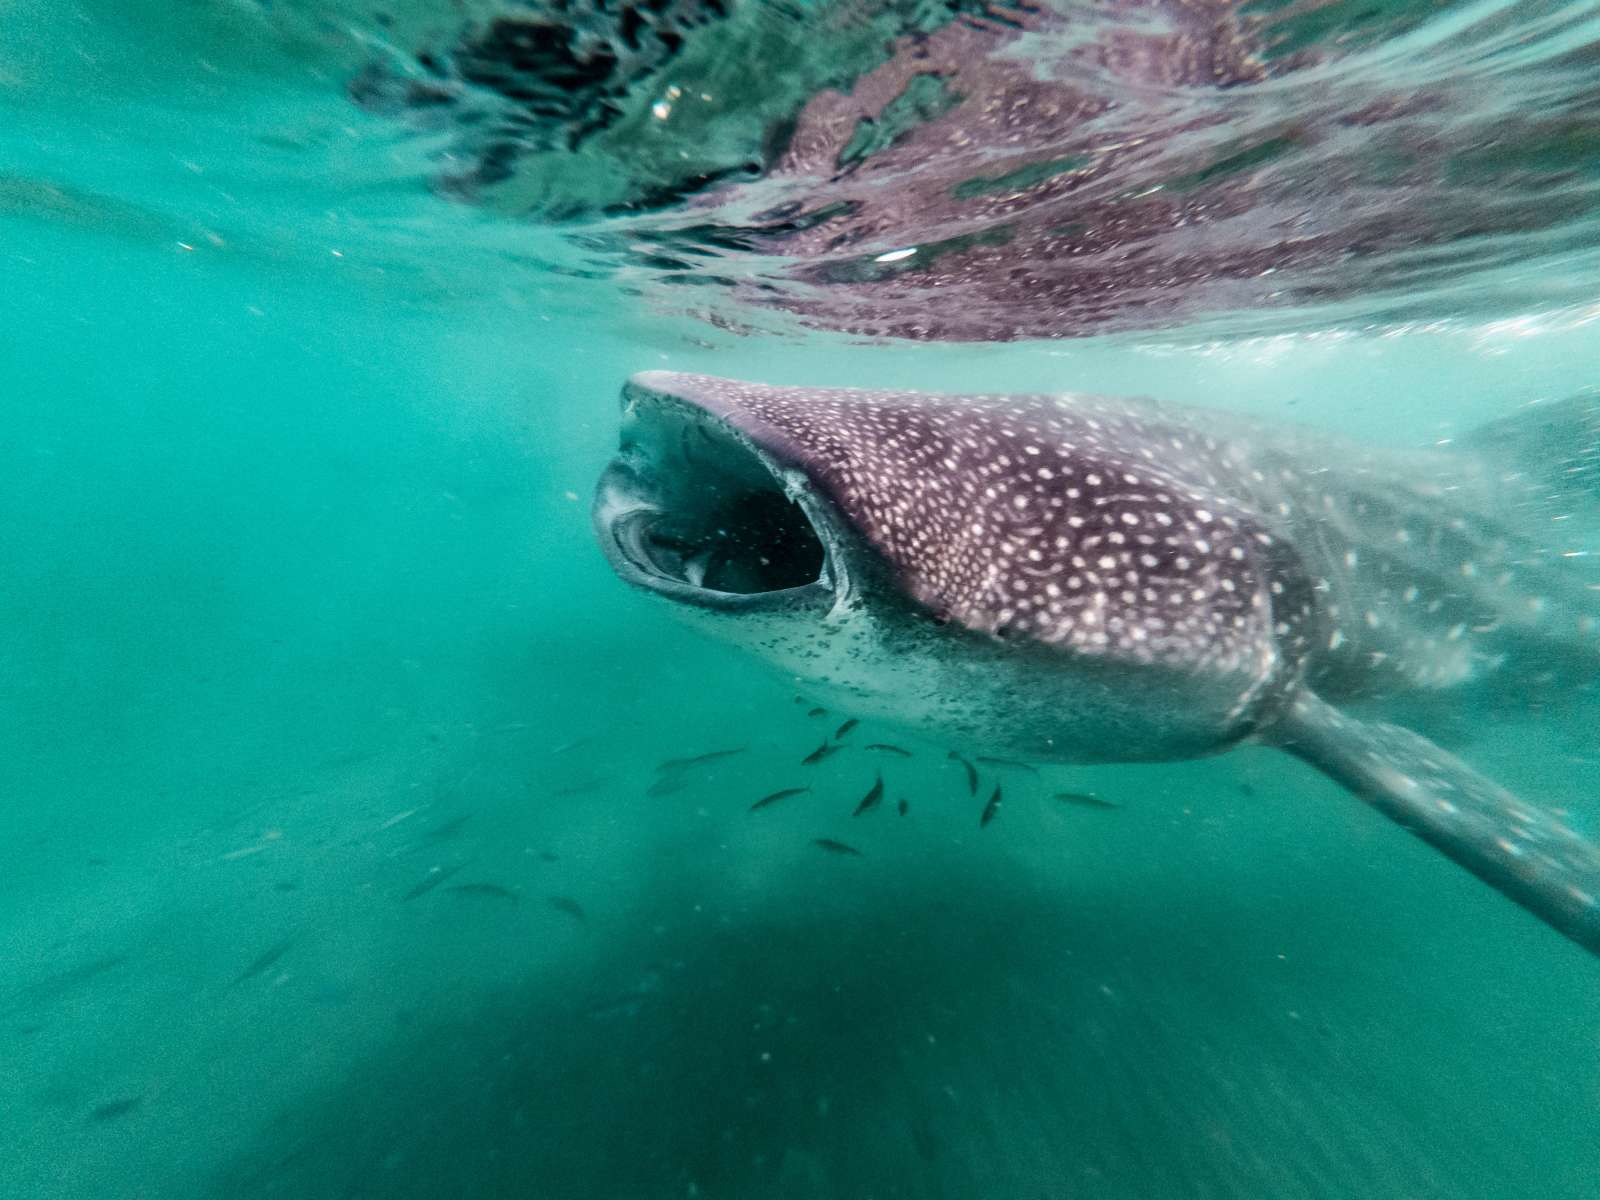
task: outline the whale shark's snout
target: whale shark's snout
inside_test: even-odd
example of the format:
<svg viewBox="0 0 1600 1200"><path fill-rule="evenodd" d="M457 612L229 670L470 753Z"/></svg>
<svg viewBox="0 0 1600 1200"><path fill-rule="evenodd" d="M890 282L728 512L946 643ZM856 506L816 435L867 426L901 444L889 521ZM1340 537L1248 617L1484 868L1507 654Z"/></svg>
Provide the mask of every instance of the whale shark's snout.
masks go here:
<svg viewBox="0 0 1600 1200"><path fill-rule="evenodd" d="M835 602L843 577L838 551L841 529L801 463L800 447L692 376L650 371L634 376L623 390L620 448L598 484L593 511L597 539L616 573L625 581L688 606L746 614L775 610L827 611Z"/></svg>

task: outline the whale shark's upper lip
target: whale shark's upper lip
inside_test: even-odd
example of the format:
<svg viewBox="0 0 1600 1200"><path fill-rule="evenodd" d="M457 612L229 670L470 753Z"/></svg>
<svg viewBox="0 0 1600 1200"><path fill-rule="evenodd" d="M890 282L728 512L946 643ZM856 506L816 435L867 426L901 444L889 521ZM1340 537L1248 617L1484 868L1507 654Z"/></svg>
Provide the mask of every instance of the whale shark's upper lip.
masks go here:
<svg viewBox="0 0 1600 1200"><path fill-rule="evenodd" d="M620 450L599 481L592 513L598 539L612 566L624 580L682 603L715 610L830 609L842 582L837 553L837 520L777 437L753 424L708 392L693 387L696 377L649 371L633 377L624 388Z"/></svg>

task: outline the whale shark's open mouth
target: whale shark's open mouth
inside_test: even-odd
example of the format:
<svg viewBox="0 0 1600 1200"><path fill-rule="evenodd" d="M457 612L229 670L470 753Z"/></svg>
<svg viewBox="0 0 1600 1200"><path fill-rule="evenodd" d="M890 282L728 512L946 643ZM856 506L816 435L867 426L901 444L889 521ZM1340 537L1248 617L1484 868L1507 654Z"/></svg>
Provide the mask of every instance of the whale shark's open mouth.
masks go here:
<svg viewBox="0 0 1600 1200"><path fill-rule="evenodd" d="M620 451L600 480L594 507L595 531L612 566L624 580L687 604L724 610L799 606L825 608L833 603L835 582L829 517L801 471L789 469L776 446L766 445L728 414L711 411L679 392L641 382L675 377L647 374L625 388Z"/></svg>

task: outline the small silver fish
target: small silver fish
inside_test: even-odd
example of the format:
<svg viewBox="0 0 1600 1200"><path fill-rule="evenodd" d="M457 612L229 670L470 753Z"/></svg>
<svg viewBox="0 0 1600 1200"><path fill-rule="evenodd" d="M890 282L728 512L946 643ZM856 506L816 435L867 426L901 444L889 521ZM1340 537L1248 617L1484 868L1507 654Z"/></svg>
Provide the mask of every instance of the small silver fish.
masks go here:
<svg viewBox="0 0 1600 1200"><path fill-rule="evenodd" d="M839 747L825 740L818 748L801 760L801 765L810 766L819 763L832 754L837 752Z"/></svg>
<svg viewBox="0 0 1600 1200"><path fill-rule="evenodd" d="M659 772L674 772L715 762L744 753L748 747L742 747L713 751L693 756L663 760L655 769Z"/></svg>
<svg viewBox="0 0 1600 1200"><path fill-rule="evenodd" d="M99 1105L90 1111L87 1119L92 1122L101 1122L111 1120L128 1114L142 1103L142 1097L134 1096L113 1100Z"/></svg>
<svg viewBox="0 0 1600 1200"><path fill-rule="evenodd" d="M564 896L554 895L548 897L548 903L555 909L570 916L580 922L586 921L586 915L584 910L576 901Z"/></svg>
<svg viewBox="0 0 1600 1200"><path fill-rule="evenodd" d="M950 760L958 763L965 769L970 794L976 796L978 785L978 774L975 766L958 752L950 751L946 757Z"/></svg>
<svg viewBox="0 0 1600 1200"><path fill-rule="evenodd" d="M1118 808L1122 806L1118 803L1104 799L1092 793L1080 792L1061 792L1053 794L1052 798L1059 801L1085 806L1103 808Z"/></svg>
<svg viewBox="0 0 1600 1200"><path fill-rule="evenodd" d="M884 791L884 782L880 772L875 783L860 802L854 811L853 815L858 817L876 807L883 797Z"/></svg>
<svg viewBox="0 0 1600 1200"><path fill-rule="evenodd" d="M293 945L293 938L286 938L262 953L234 979L233 986L242 983L261 974L280 959Z"/></svg>
<svg viewBox="0 0 1600 1200"><path fill-rule="evenodd" d="M446 840L456 835L471 821L474 813L468 812L443 823L429 830L422 835L420 840L421 844L431 844Z"/></svg>
<svg viewBox="0 0 1600 1200"><path fill-rule="evenodd" d="M755 811L787 798L806 793L810 791L810 787L795 787L784 789L774 792L759 799L751 805L749 811Z"/></svg>
<svg viewBox="0 0 1600 1200"><path fill-rule="evenodd" d="M830 853L849 856L862 856L861 851L843 842L830 838L818 838L813 840L814 845Z"/></svg>
<svg viewBox="0 0 1600 1200"><path fill-rule="evenodd" d="M992 795L986 804L980 817L980 828L987 826L996 816L1002 804L1002 795L1001 788L997 785Z"/></svg>
<svg viewBox="0 0 1600 1200"><path fill-rule="evenodd" d="M403 902L415 899L439 886L458 871L462 869L465 864L458 864L445 868L436 866L431 868L427 876L407 892L402 898Z"/></svg>
<svg viewBox="0 0 1600 1200"><path fill-rule="evenodd" d="M499 884L475 882L449 886L445 891L464 896L475 896L508 901L516 904L521 900L516 892Z"/></svg>

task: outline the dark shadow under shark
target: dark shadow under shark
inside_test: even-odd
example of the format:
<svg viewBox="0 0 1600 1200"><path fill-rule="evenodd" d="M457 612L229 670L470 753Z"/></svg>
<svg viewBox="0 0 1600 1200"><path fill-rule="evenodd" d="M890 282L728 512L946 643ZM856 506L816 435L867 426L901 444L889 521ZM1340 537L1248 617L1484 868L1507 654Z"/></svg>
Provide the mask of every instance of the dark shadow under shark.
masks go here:
<svg viewBox="0 0 1600 1200"><path fill-rule="evenodd" d="M939 731L965 744L1056 762L1175 760L1216 753L1251 740L1275 745L1309 762L1587 949L1600 953L1600 848L1410 730L1353 716L1334 704L1445 689L1558 661L1580 672L1600 666L1600 577L1581 538L1600 508L1600 396L1588 394L1523 412L1445 450L1387 451L1213 411L1093 396L934 396L905 392L789 388L651 371L625 387L621 451L600 481L594 516L601 547L624 580L657 593L853 710Z"/></svg>

